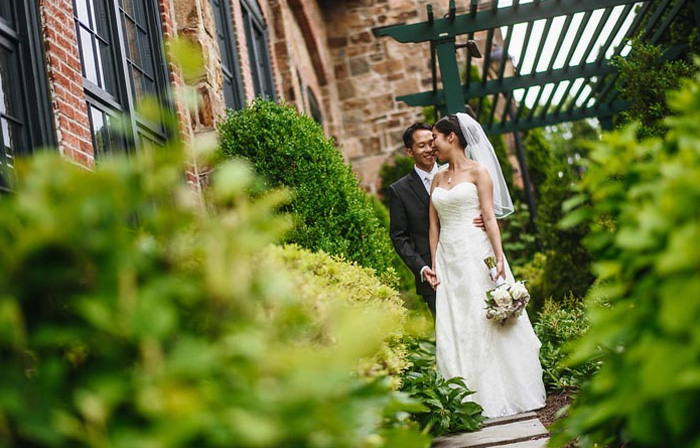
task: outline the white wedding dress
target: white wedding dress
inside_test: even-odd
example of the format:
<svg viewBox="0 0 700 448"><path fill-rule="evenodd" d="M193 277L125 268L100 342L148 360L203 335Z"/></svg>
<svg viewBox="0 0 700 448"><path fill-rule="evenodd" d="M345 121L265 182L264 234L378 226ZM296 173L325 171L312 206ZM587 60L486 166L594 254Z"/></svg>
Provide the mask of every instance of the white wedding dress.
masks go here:
<svg viewBox="0 0 700 448"><path fill-rule="evenodd" d="M496 287L483 260L494 253L486 231L473 225L472 220L481 213L476 184L463 181L449 190L437 187L433 190L432 201L440 219L440 234L435 263L436 273L440 282L436 291L436 337L438 369L444 378L462 377L469 389L477 392L467 397L483 407L483 415L487 417L502 417L541 408L546 402L539 355L540 342L534 332L526 312L516 319L511 319L504 325L486 318L485 292ZM515 282L506 262L507 283Z"/></svg>

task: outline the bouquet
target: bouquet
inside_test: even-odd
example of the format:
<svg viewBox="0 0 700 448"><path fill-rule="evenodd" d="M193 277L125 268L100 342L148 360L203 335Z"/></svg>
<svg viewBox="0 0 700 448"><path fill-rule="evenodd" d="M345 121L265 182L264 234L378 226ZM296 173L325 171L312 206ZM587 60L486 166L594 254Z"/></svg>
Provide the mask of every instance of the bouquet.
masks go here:
<svg viewBox="0 0 700 448"><path fill-rule="evenodd" d="M497 287L486 292L486 315L487 319L492 319L504 325L508 319L520 316L528 303L530 298L529 293L522 280L510 285L506 284L504 279L494 279L496 271L496 263L494 257L488 257L484 261L489 269L493 280L497 283Z"/></svg>

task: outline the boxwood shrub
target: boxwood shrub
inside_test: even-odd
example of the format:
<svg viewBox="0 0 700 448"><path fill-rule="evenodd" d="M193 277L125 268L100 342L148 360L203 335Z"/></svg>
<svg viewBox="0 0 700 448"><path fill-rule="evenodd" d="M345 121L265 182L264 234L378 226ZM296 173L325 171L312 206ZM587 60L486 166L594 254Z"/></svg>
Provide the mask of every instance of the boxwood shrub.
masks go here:
<svg viewBox="0 0 700 448"><path fill-rule="evenodd" d="M296 220L294 228L287 236L287 241L315 251L321 250L329 254L340 255L363 266L370 267L381 273L390 267L393 250L387 231L378 222L367 194L360 188L356 177L332 141L325 136L322 128L309 117L298 114L294 108L288 105L279 105L265 99L257 99L247 108L237 111L229 111L218 127L222 157L243 157L251 162L256 172L265 177L269 187L284 186L291 188L295 194L289 208Z"/></svg>

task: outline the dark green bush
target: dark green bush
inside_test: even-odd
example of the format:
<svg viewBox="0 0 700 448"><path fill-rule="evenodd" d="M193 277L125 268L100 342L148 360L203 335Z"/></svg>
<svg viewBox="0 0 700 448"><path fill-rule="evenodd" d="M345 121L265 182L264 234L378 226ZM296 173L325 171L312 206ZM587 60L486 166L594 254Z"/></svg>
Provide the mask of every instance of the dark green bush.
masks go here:
<svg viewBox="0 0 700 448"><path fill-rule="evenodd" d="M390 256L392 269L385 274L395 279L396 283L392 285L399 291L404 304L408 309L416 311L420 313L429 314L429 310L423 300L415 291L415 278L412 273L392 247L391 255ZM389 233L390 219L390 215L387 208L376 196L370 195L369 198L376 216L381 226L387 234Z"/></svg>
<svg viewBox="0 0 700 448"><path fill-rule="evenodd" d="M699 78L671 97L670 104L677 116L664 119L668 131L664 137L638 141L634 127L609 134L591 152L586 174L581 183L581 195L567 204L574 209L565 219L565 224L589 223L591 231L585 242L595 260L594 271L598 277L596 286L588 296L590 329L574 347L572 362L585 362L600 357L603 365L581 392L558 429L552 444L559 445L577 437L581 446L638 447L700 447L700 428L697 424L697 411L700 407L700 272L700 120L700 82Z"/></svg>
<svg viewBox="0 0 700 448"><path fill-rule="evenodd" d="M548 391L557 392L569 389L577 389L598 369L598 363L594 361L575 367L567 365L565 360L568 356L566 348L569 344L583 336L589 328L582 299L568 296L560 300L549 299L545 301L537 320L534 324L534 329L542 344L540 352L540 360L543 368L545 385Z"/></svg>
<svg viewBox="0 0 700 448"><path fill-rule="evenodd" d="M563 203L575 194L572 188L578 178L578 167L567 162L567 152L574 148L582 145L576 137L593 138L596 134L592 135L585 133L585 129L572 134L573 141L562 142L556 140L552 141L540 130L530 131L526 140L529 167L534 166L531 172L536 188L537 206L537 237L540 247L539 254L532 254L525 263L515 265L517 274L531 281L529 285L534 309L539 309L547 298L561 299L570 294L576 297L583 297L593 282L593 276L590 266L590 254L581 241L589 230L583 225L562 229L557 225L564 215L562 208ZM560 147L566 145L566 150Z"/></svg>
<svg viewBox="0 0 700 448"><path fill-rule="evenodd" d="M412 157L404 155L394 156L392 163L384 163L380 170L380 175L381 185L379 191L381 200L385 207L389 208L389 189L390 185L411 172L414 168L415 163Z"/></svg>
<svg viewBox="0 0 700 448"><path fill-rule="evenodd" d="M428 447L430 440L403 424L384 430L385 420L414 407L384 379L370 380L352 374L362 359L372 359L402 318L382 307L398 310L386 287L372 306L354 308L330 299L322 315L304 304L295 293L297 285L282 264L264 256L265 250L290 224L275 211L288 195L273 190L249 199L252 171L240 162L222 164L213 176L207 214L183 180L184 165L177 150L168 151L104 160L93 173L63 160L56 154L41 154L19 173L15 194L0 197L0 393L0 447L242 447L395 446ZM364 299L374 294L369 283L363 290Z"/></svg>
<svg viewBox="0 0 700 448"><path fill-rule="evenodd" d="M634 122L640 123L637 132L640 137L661 136L667 131L662 119L673 113L666 103L666 93L670 90L676 90L680 87L682 78L692 78L697 69L694 65L684 60L662 61L663 47L644 43L638 39L631 42L632 49L628 55L624 57L617 56L610 62L620 70L620 77L617 83L617 89L620 93L621 98L630 103L629 109L620 113L616 118L619 127Z"/></svg>
<svg viewBox="0 0 700 448"><path fill-rule="evenodd" d="M314 251L322 250L330 254L343 256L348 260L373 268L380 273L390 268L393 249L386 229L382 228L377 220L367 195L360 187L354 174L332 142L326 138L321 127L309 117L298 114L292 106L279 105L267 100L257 99L249 107L235 112L230 110L219 126L221 153L226 158L241 157L250 161L257 172L266 177L269 187L285 186L291 188L295 194L290 207L296 221L294 228L288 236L287 240Z"/></svg>

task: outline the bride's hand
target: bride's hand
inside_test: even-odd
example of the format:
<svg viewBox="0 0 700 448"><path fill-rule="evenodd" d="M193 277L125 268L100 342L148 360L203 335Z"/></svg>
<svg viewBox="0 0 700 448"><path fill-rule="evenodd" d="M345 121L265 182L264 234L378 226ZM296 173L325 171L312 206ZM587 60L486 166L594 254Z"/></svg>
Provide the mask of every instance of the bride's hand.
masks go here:
<svg viewBox="0 0 700 448"><path fill-rule="evenodd" d="M501 258L497 261L496 268L496 273L494 281L496 281L500 278L506 279L505 268L505 264L503 258Z"/></svg>

